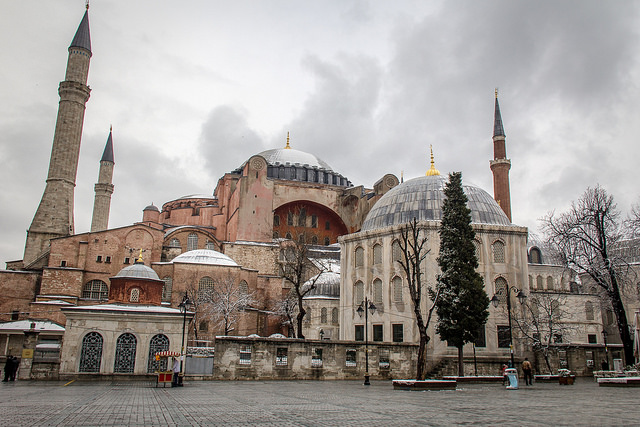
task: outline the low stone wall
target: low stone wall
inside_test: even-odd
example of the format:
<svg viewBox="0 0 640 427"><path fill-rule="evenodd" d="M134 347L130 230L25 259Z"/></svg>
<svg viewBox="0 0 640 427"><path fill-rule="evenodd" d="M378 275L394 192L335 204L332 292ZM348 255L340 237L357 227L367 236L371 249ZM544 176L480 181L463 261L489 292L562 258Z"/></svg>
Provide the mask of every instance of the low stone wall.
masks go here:
<svg viewBox="0 0 640 427"><path fill-rule="evenodd" d="M316 340L283 339L238 337L217 337L213 378L221 380L280 380L284 379L299 380L313 379L324 380L362 379L365 373L366 357L364 342ZM418 345L401 343L386 343L382 344L369 344L369 373L372 379L399 379L413 378L415 374L415 362Z"/></svg>

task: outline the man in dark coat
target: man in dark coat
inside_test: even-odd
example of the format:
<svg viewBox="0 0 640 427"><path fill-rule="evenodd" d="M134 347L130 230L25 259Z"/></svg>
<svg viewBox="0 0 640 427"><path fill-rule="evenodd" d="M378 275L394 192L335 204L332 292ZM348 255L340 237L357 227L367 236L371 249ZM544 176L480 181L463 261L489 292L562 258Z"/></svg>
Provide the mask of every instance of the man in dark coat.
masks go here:
<svg viewBox="0 0 640 427"><path fill-rule="evenodd" d="M9 355L6 358L6 360L4 368L4 378L1 382L6 382L10 380L13 376L14 378L13 370L15 365L13 361L13 356Z"/></svg>

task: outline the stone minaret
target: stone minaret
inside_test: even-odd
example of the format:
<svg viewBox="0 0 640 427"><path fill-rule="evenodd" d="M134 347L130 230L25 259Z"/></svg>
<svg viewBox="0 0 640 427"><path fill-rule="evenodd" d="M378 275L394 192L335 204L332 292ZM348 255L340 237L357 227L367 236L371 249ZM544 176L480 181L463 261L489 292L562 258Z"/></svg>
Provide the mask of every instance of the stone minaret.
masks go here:
<svg viewBox="0 0 640 427"><path fill-rule="evenodd" d="M91 232L96 232L108 229L108 224L110 208L111 196L114 190L114 186L112 182L114 163L112 136L112 128L111 128L100 163L98 181L94 186L95 195L93 212L91 228Z"/></svg>
<svg viewBox="0 0 640 427"><path fill-rule="evenodd" d="M490 167L493 173L494 193L494 197L510 221L512 220L510 200L509 171L512 163L506 156L506 140L501 117L498 100L498 93L496 88L493 142L494 146L494 158L490 163Z"/></svg>
<svg viewBox="0 0 640 427"><path fill-rule="evenodd" d="M42 198L27 233L27 238L23 261L25 268L42 266L46 258L50 239L74 234L74 193L85 108L90 92L87 81L90 58L92 57L87 4L87 9L68 50L69 53L65 79L59 86L60 101L46 185Z"/></svg>

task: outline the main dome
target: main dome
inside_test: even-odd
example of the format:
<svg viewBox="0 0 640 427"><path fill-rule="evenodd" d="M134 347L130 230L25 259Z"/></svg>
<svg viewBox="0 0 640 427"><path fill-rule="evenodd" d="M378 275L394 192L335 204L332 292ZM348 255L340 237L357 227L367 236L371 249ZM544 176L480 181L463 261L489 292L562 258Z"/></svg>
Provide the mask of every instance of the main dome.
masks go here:
<svg viewBox="0 0 640 427"><path fill-rule="evenodd" d="M203 249L199 249L186 252L179 255L172 260L172 263L182 263L201 264L210 265L233 266L239 266L236 262L228 256L214 250Z"/></svg>
<svg viewBox="0 0 640 427"><path fill-rule="evenodd" d="M328 171L334 170L324 161L313 154L290 148L280 148L278 149L272 149L261 152L257 155L264 157L268 164L272 166L287 165L298 165L303 166L307 165L313 168L324 169Z"/></svg>
<svg viewBox="0 0 640 427"><path fill-rule="evenodd" d="M442 220L442 205L445 198L444 193L444 187L447 181L445 177L438 175L420 177L407 181L388 191L373 207L367 216L362 227L362 231L371 230L408 223L415 218L419 221L428 220ZM468 199L467 206L471 209L472 223L504 225L510 225L510 221L498 204L487 192L476 186L468 184L463 184L463 189Z"/></svg>

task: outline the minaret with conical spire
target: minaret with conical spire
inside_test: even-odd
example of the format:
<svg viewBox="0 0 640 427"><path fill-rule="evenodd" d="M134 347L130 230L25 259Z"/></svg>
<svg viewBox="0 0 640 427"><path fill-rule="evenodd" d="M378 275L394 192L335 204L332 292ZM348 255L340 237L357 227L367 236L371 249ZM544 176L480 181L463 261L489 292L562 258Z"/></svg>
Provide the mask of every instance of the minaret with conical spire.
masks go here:
<svg viewBox="0 0 640 427"><path fill-rule="evenodd" d="M74 193L84 117L85 105L90 95L90 89L87 85L89 65L92 54L91 47L87 3L87 9L68 50L68 58L65 79L60 85L58 90L60 98L57 118L46 185L42 198L27 233L27 238L23 261L25 268L36 268L45 264L50 239L74 234Z"/></svg>
<svg viewBox="0 0 640 427"><path fill-rule="evenodd" d="M511 161L506 156L506 138L504 130L498 100L498 91L496 88L495 95L494 131L493 133L494 159L490 161L490 167L493 173L494 193L494 197L510 221L512 221L510 199L509 172L511 165Z"/></svg>
<svg viewBox="0 0 640 427"><path fill-rule="evenodd" d="M112 182L114 162L112 135L112 127L110 131L100 163L98 181L94 187L95 194L92 221L91 228L91 232L106 230L108 226L110 208L111 196L114 190L114 186Z"/></svg>

